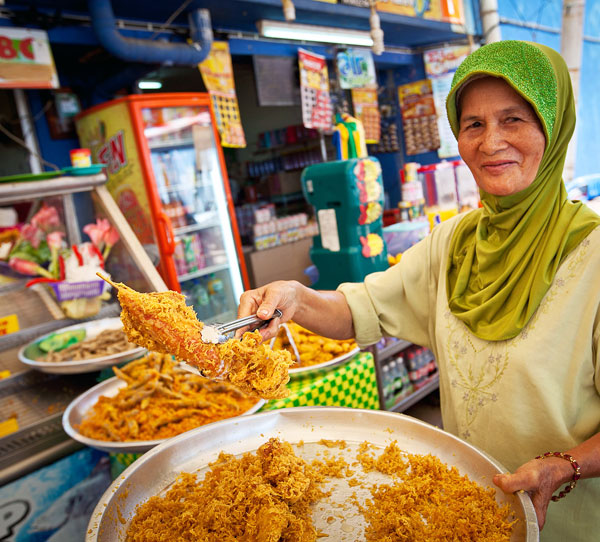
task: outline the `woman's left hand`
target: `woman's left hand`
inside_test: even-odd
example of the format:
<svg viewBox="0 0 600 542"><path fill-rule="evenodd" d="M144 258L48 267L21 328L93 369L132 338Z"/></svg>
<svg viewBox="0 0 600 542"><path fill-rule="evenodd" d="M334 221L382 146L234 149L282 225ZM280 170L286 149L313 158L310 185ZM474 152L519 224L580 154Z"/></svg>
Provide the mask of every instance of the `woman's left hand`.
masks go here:
<svg viewBox="0 0 600 542"><path fill-rule="evenodd" d="M547 508L553 493L563 485L571 480L573 473L570 463L561 458L552 457L541 460L535 459L529 461L520 467L512 474L498 474L494 476L493 482L506 493L513 493L520 490L527 491L530 495L537 517L540 531L545 523Z"/></svg>

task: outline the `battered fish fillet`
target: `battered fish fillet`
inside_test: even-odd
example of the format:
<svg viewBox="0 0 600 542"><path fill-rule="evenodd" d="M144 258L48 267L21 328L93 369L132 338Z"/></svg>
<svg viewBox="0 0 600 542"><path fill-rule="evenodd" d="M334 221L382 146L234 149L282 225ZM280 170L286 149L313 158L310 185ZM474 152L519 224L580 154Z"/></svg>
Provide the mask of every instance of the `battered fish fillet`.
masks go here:
<svg viewBox="0 0 600 542"><path fill-rule="evenodd" d="M281 398L290 395L286 385L289 380L288 370L293 361L290 354L286 350L273 351L263 343L259 331L245 333L241 340L230 340L222 344L204 343L201 338L203 323L199 322L193 309L186 305L184 296L174 291L143 293L138 292L121 283L108 282L117 290L122 310L120 317L128 340L149 350L169 354L200 369L207 378L214 380L228 380L246 394L267 399Z"/></svg>

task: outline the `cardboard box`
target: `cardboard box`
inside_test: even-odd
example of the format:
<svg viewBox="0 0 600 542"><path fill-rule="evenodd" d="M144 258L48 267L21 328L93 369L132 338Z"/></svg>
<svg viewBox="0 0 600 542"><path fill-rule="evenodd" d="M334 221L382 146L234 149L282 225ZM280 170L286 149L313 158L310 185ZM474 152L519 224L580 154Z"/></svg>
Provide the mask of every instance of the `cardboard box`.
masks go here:
<svg viewBox="0 0 600 542"><path fill-rule="evenodd" d="M271 195L283 195L301 192L302 191L301 178L301 170L296 170L294 171L281 171L270 176L268 181L269 187L269 191Z"/></svg>
<svg viewBox="0 0 600 542"><path fill-rule="evenodd" d="M256 288L276 280L296 280L306 285L311 285L309 277L304 273L305 269L312 265L310 257L310 249L312 245L312 236L293 242L262 250L245 252L246 263L249 275L251 288Z"/></svg>

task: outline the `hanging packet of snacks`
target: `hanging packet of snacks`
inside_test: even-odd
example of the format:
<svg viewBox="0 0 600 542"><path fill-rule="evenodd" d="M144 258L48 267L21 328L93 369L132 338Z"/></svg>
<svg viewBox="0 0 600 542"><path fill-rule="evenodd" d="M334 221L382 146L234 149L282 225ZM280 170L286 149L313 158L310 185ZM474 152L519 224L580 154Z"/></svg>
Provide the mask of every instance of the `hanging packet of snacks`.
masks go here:
<svg viewBox="0 0 600 542"><path fill-rule="evenodd" d="M445 106L445 100L450 90L454 74L459 65L471 53L471 47L467 45L453 45L424 51L423 56L427 78L431 80L432 90L438 116L438 129L440 136L440 147L437 154L441 158L455 157L459 155L457 142L453 134L446 115Z"/></svg>
<svg viewBox="0 0 600 542"><path fill-rule="evenodd" d="M209 56L198 65L202 78L211 98L219 132L222 146L227 147L242 148L246 147L245 137L240 117L234 81L232 64L228 42L213 41Z"/></svg>
<svg viewBox="0 0 600 542"><path fill-rule="evenodd" d="M379 143L381 129L379 107L378 108L377 90L374 88L352 88L351 92L354 112L356 117L362 122L365 134L365 142L369 144Z"/></svg>
<svg viewBox="0 0 600 542"><path fill-rule="evenodd" d="M303 123L305 127L329 132L333 129L332 116L332 107L329 92L328 70L325 57L299 48L299 61L301 96Z"/></svg>
<svg viewBox="0 0 600 542"><path fill-rule="evenodd" d="M435 104L430 80L426 79L398 86L398 94L402 117L406 155L412 155L438 149L440 145Z"/></svg>

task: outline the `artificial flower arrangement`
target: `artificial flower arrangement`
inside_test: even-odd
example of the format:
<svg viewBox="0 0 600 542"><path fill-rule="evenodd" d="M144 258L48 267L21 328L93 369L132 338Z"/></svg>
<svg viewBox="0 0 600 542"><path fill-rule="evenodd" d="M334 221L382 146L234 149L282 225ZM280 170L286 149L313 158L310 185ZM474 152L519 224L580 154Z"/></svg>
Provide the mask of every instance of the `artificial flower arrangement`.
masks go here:
<svg viewBox="0 0 600 542"><path fill-rule="evenodd" d="M44 205L33 217L29 223L22 226L17 235L6 236L11 242L6 259L11 270L21 275L37 277L26 283L26 287L45 282L53 291L65 315L70 318L86 318L97 314L101 306L101 301L110 297L108 284L97 278L96 273L102 270L104 275L109 276L104 270L105 262L112 248L119 239L119 234L107 219L99 219L94 223L84 226L83 231L90 237L91 241L68 247L64 241L64 235L57 208Z"/></svg>

